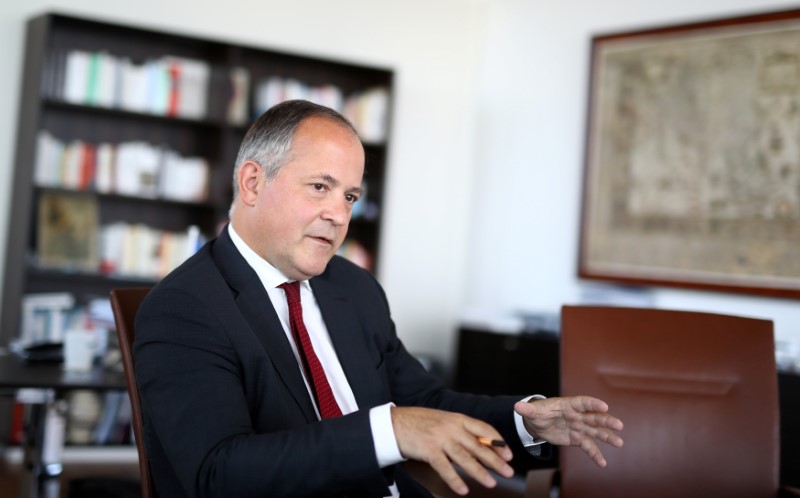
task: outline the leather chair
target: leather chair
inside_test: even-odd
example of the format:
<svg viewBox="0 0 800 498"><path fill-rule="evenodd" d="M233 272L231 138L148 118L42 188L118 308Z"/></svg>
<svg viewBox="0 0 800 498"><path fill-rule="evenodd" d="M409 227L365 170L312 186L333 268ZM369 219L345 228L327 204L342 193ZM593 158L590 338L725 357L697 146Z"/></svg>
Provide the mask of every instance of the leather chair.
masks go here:
<svg viewBox="0 0 800 498"><path fill-rule="evenodd" d="M613 497L683 498L800 496L800 490L779 487L779 415L772 321L707 313L613 307L565 306L562 310L561 335L561 391L563 395L591 394L609 403L611 413L624 420L624 447L620 449L601 444L608 466L601 470L579 448L565 448L560 451L560 498ZM554 469L531 471L528 476L528 497L550 497Z"/></svg>
<svg viewBox="0 0 800 498"><path fill-rule="evenodd" d="M136 382L132 348L135 336L134 320L140 304L149 291L149 287L116 289L110 292L111 303L115 321L123 365L131 405L133 430L137 448L141 482L142 498L158 498L151 477L144 442L142 415L138 391Z"/></svg>

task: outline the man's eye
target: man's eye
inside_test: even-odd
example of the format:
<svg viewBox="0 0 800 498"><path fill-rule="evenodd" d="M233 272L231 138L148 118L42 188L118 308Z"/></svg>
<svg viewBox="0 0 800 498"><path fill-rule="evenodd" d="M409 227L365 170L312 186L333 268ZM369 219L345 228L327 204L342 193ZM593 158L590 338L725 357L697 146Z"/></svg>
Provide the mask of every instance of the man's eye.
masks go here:
<svg viewBox="0 0 800 498"><path fill-rule="evenodd" d="M350 203L354 203L358 201L358 196L353 194L348 194L345 196L347 201Z"/></svg>
<svg viewBox="0 0 800 498"><path fill-rule="evenodd" d="M312 185L315 190L322 191L325 189L325 185L320 183L316 183Z"/></svg>

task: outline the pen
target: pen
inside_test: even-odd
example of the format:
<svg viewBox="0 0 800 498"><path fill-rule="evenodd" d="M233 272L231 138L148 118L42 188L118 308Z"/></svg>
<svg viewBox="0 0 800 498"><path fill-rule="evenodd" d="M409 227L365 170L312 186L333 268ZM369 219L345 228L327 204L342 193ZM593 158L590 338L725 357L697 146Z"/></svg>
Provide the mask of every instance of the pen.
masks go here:
<svg viewBox="0 0 800 498"><path fill-rule="evenodd" d="M479 443L485 446L505 447L507 445L505 441L502 440L492 439L484 437L478 437L477 439Z"/></svg>

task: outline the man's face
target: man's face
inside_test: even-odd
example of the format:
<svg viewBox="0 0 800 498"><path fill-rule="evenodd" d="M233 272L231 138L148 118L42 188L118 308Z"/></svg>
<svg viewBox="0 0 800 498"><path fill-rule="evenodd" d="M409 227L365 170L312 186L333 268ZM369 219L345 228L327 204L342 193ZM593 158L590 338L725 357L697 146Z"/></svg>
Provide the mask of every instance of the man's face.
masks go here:
<svg viewBox="0 0 800 498"><path fill-rule="evenodd" d="M303 280L321 274L342 243L346 235L353 204L362 193L361 185L365 159L362 145L350 130L326 118L313 117L304 121L297 129L287 160L271 183L265 181L262 169L258 186L259 190L254 207L255 251L289 278Z"/></svg>

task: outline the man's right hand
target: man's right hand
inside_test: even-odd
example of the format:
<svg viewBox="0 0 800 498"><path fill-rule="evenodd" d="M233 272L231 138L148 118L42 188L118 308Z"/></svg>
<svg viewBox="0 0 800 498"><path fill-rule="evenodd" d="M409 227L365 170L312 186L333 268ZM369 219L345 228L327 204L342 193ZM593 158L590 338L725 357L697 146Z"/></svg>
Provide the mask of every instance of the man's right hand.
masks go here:
<svg viewBox="0 0 800 498"><path fill-rule="evenodd" d="M467 495L468 489L453 465L457 465L467 474L490 489L496 485L496 480L488 473L487 468L505 477L512 477L515 471L506 463L512 459L512 451L507 447L488 447L478 442L478 437L493 439L502 439L499 433L487 423L461 414L426 408L414 407L392 407L391 412L393 426L399 449L404 458L427 462L453 491L460 495Z"/></svg>

